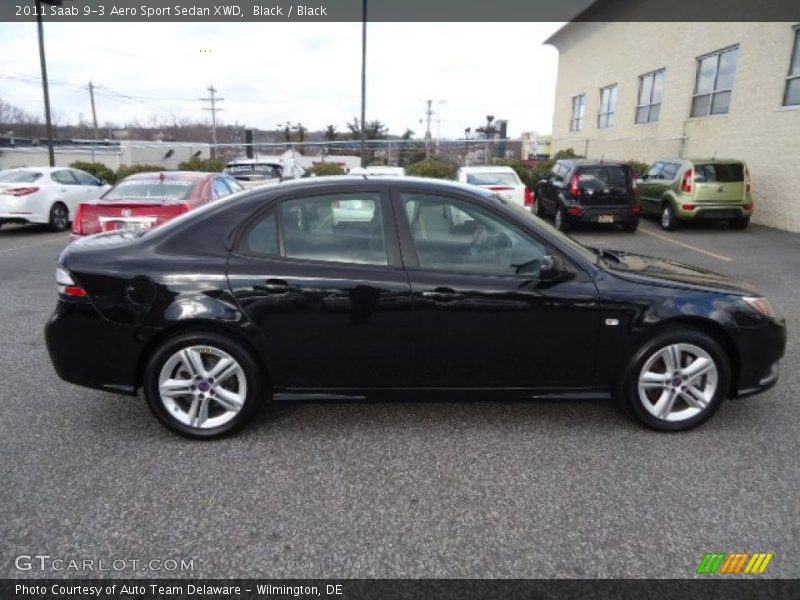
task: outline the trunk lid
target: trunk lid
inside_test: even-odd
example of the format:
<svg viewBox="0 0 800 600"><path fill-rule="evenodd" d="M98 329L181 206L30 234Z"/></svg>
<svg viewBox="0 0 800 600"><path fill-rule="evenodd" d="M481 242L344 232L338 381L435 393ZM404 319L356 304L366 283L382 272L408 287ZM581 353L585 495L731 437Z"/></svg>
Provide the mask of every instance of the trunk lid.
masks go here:
<svg viewBox="0 0 800 600"><path fill-rule="evenodd" d="M630 170L623 166L611 165L604 166L583 166L580 170L578 182L579 195L581 204L585 206L610 206L629 205L634 203L633 185Z"/></svg>
<svg viewBox="0 0 800 600"><path fill-rule="evenodd" d="M713 203L725 202L738 203L745 201L745 169L743 163L708 163L708 164L695 164L694 183L695 188L693 198L698 203L708 202Z"/></svg>
<svg viewBox="0 0 800 600"><path fill-rule="evenodd" d="M173 201L157 200L137 200L131 201L90 202L81 204L73 228L73 233L80 235L86 235L110 231L130 230L135 231L150 229L159 225L189 210L191 206L187 203L177 203Z"/></svg>

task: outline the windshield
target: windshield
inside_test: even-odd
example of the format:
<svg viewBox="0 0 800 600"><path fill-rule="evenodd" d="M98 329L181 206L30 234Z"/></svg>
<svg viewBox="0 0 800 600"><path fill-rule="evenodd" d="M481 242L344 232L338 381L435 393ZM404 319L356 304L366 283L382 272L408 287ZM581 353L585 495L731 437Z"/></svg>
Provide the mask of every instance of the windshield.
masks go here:
<svg viewBox="0 0 800 600"><path fill-rule="evenodd" d="M282 175L282 170L279 165L271 164L228 164L225 169L224 172L237 179L247 180L254 179L279 179Z"/></svg>
<svg viewBox="0 0 800 600"><path fill-rule="evenodd" d="M10 171L0 172L0 182L7 183L30 183L34 182L42 176L42 173L34 171L22 170L8 170Z"/></svg>
<svg viewBox="0 0 800 600"><path fill-rule="evenodd" d="M515 173L501 172L484 172L480 173L471 173L467 174L467 183L480 186L499 185L508 185L515 186L520 184L520 180Z"/></svg>
<svg viewBox="0 0 800 600"><path fill-rule="evenodd" d="M189 198L198 184L196 180L140 180L122 181L101 198L105 201L140 199L165 199L184 200Z"/></svg>
<svg viewBox="0 0 800 600"><path fill-rule="evenodd" d="M568 247L586 259L594 264L597 260L597 254L593 251L579 243L569 236L553 228L547 230L551 236L557 238L563 245ZM513 202L504 202L504 205L513 211L516 215L533 224L538 228L542 228L542 221L531 213L529 209L521 206Z"/></svg>

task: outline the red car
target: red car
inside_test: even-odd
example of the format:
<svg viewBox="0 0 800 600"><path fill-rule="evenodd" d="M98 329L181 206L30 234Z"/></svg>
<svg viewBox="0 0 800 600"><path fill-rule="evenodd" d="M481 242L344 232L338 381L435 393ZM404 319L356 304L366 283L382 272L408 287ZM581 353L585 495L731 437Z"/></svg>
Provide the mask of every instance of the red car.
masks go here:
<svg viewBox="0 0 800 600"><path fill-rule="evenodd" d="M130 176L118 183L97 200L80 204L73 219L72 228L73 239L80 236L121 229L139 230L152 228L178 215L215 200L244 189L238 182L225 174L184 171L141 172Z"/></svg>

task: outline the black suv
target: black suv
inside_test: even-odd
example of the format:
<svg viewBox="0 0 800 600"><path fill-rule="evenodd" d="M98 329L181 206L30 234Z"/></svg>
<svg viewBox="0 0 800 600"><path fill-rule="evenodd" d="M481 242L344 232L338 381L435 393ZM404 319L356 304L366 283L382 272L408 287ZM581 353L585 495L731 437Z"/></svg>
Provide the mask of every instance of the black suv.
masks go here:
<svg viewBox="0 0 800 600"><path fill-rule="evenodd" d="M626 232L633 232L637 230L640 207L637 201L636 176L627 163L584 160L558 160L546 178L538 182L533 210L538 217L553 215L555 227L563 232L569 228L570 222L598 223L619 223Z"/></svg>

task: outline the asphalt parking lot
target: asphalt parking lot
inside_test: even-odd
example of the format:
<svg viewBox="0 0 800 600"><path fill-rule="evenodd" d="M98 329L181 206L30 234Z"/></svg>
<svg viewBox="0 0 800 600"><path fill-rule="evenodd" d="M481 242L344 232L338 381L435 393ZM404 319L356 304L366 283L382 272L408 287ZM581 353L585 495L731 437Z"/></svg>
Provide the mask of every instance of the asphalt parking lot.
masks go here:
<svg viewBox="0 0 800 600"><path fill-rule="evenodd" d="M190 442L163 429L141 400L73 387L57 379L47 355L41 330L55 303L54 262L68 237L32 227L6 226L0 229L0 349L3 393L0 414L0 577L51 576L59 573L15 570L14 556L37 553L75 559L194 559L193 577L691 577L705 552L759 551L776 553L767 573L770 577L797 577L800 573L800 517L798 512L800 415L800 337L800 236L756 226L740 232L710 225L663 233L653 221L644 221L636 235L612 229L577 231L574 237L588 244L665 256L709 268L756 283L789 322L789 347L778 386L758 397L727 403L703 428L682 434L659 434L643 429L604 401L427 401L409 396L406 401L284 404L233 438L211 443ZM125 570L119 575L154 575Z"/></svg>

